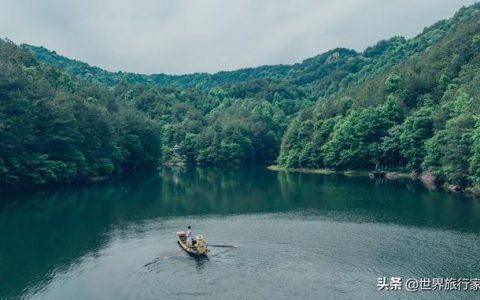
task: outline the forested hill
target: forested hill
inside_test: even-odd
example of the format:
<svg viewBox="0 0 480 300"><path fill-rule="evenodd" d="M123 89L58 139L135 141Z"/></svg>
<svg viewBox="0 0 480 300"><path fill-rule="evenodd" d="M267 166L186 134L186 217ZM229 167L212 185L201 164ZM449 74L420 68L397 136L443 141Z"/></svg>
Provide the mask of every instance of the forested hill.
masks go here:
<svg viewBox="0 0 480 300"><path fill-rule="evenodd" d="M160 154L160 127L144 114L119 99L106 88L83 84L67 76L57 69L37 62L29 52L7 41L0 40L0 186L33 186L70 183L76 181L85 181L92 178L108 176L114 173L134 173L155 168Z"/></svg>
<svg viewBox="0 0 480 300"><path fill-rule="evenodd" d="M328 101L318 103L314 109L303 110L291 123L283 138L279 160L281 164L292 167L351 169L382 167L389 168L402 168L419 174L423 172L435 176L438 182L444 182L453 190L480 185L480 15L477 4L464 11L471 12L454 26L443 39L418 56L409 59L390 69L386 73L339 94Z"/></svg>
<svg viewBox="0 0 480 300"><path fill-rule="evenodd" d="M132 173L154 168L163 163L179 163L215 166L278 163L290 167L324 167L340 169L370 168L380 165L421 172L429 170L441 180L463 187L479 184L480 164L477 126L478 96L479 15L480 5L476 4L460 10L452 19L439 22L411 40L398 37L380 42L361 53L339 48L291 66L269 66L212 74L198 74L178 76L113 73L62 57L45 49L0 40L0 186L19 186L54 185Z"/></svg>
<svg viewBox="0 0 480 300"><path fill-rule="evenodd" d="M28 45L23 46L31 51L38 60L56 66L89 83L98 83L109 86L114 86L122 82L133 84L143 84L159 86L207 88L259 79L281 79L306 88L314 97L326 97L371 77L382 73L390 67L397 64L407 58L417 55L441 40L454 24L471 14L473 10L471 7L459 11L453 18L441 21L430 27L425 29L422 33L411 39L406 39L402 37L394 37L388 40L384 40L360 53L353 50L341 48L335 49L293 65L262 66L255 68L249 68L228 72L219 72L214 74L200 73L188 75L174 75L158 74L148 75L120 72L109 72L82 62L67 58L45 48Z"/></svg>
<svg viewBox="0 0 480 300"><path fill-rule="evenodd" d="M313 103L301 88L282 80L261 80L243 83L233 87L198 89L161 88L147 85L122 83L112 88L84 82L53 66L38 62L27 49L20 47L9 41L0 40L0 186L23 186L56 185L135 173L154 169L162 163L179 163L209 165L263 164L274 161L278 155L281 137L290 119L302 109Z"/></svg>

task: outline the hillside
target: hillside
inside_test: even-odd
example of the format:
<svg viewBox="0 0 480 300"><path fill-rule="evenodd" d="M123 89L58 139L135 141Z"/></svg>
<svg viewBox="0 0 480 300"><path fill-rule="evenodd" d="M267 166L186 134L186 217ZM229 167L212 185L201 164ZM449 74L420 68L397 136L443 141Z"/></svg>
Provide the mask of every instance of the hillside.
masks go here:
<svg viewBox="0 0 480 300"><path fill-rule="evenodd" d="M161 163L217 165L263 164L275 160L278 154L281 137L290 119L299 111L312 103L301 89L283 80L262 79L227 88L214 88L207 90L193 89L161 88L147 85L122 83L112 88L85 82L69 75L56 67L40 63L27 50L8 41L0 40L0 129L0 186L25 186L54 185L85 181L119 175L126 175L156 168Z"/></svg>
<svg viewBox="0 0 480 300"><path fill-rule="evenodd" d="M444 38L418 56L410 58L377 77L367 81L347 91L343 91L329 101L317 104L314 109L303 110L290 124L282 142L279 162L288 167L297 167L345 169L399 168L419 174L425 172L436 177L437 181L446 183L449 188L456 190L480 185L480 88L480 17L478 4L461 11L462 15Z"/></svg>
<svg viewBox="0 0 480 300"><path fill-rule="evenodd" d="M123 173L135 173L154 168L160 155L160 136L158 126L139 111L118 100L105 88L85 85L49 66L40 64L25 50L7 41L0 40L0 186L32 187L42 185L64 184Z"/></svg>
<svg viewBox="0 0 480 300"><path fill-rule="evenodd" d="M433 173L440 180L462 188L479 184L480 163L477 126L478 76L479 14L480 4L461 9L452 19L438 22L412 39L397 37L380 42L360 53L347 49L339 48L294 65L267 66L213 74L198 74L175 76L162 74L148 75L109 72L59 55L46 49L27 45L17 46L8 41L0 41L0 123L2 143L0 147L0 185L52 185L131 173L154 168L160 164L188 164L222 166L253 164L262 165L276 161L287 167L351 169L385 167Z"/></svg>

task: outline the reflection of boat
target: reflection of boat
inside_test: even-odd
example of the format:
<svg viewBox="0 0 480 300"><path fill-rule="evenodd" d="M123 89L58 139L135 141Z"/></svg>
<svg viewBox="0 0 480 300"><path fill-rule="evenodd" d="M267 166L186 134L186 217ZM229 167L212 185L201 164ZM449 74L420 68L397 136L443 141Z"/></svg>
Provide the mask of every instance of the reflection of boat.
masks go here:
<svg viewBox="0 0 480 300"><path fill-rule="evenodd" d="M177 242L182 249L186 252L192 256L197 257L206 256L209 251L207 247L204 239L202 235L198 235L196 236L194 241L194 245L190 246L187 243L187 239L186 234L184 231L180 231L176 233L177 237Z"/></svg>

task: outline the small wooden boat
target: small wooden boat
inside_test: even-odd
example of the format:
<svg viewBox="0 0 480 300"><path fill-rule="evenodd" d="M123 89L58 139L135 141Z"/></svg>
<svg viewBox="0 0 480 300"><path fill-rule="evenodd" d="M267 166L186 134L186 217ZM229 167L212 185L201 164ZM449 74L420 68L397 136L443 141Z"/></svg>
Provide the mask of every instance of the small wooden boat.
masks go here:
<svg viewBox="0 0 480 300"><path fill-rule="evenodd" d="M206 245L206 243L202 235L198 235L195 237L195 241L194 245L188 245L187 242L186 232L184 231L180 231L176 233L177 237L177 242L182 249L186 252L192 256L197 257L206 256L209 251L209 250Z"/></svg>

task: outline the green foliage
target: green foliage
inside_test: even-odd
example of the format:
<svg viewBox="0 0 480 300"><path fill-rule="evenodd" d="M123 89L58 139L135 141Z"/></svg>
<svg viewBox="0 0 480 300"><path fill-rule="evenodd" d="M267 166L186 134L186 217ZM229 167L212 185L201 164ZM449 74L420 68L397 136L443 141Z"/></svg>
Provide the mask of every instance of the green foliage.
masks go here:
<svg viewBox="0 0 480 300"><path fill-rule="evenodd" d="M426 169L431 168L434 174L446 181L464 187L469 184L469 161L472 155L473 130L474 122L472 115L468 114L463 114L448 121L444 129L437 132L433 138L433 141L428 143L427 152L427 158L422 166Z"/></svg>
<svg viewBox="0 0 480 300"><path fill-rule="evenodd" d="M401 131L399 138L399 150L406 163L406 167L411 170L418 171L426 153L424 148L425 141L433 135L433 108L431 103L427 103L426 106L414 111L406 118L404 123L402 124Z"/></svg>
<svg viewBox="0 0 480 300"><path fill-rule="evenodd" d="M387 135L388 129L394 126L399 121L399 114L397 106L394 99L390 98L384 105L365 109L354 110L335 126L328 142L322 147L325 157L325 165L337 168L360 168L379 163L383 159L382 150L383 137Z"/></svg>
<svg viewBox="0 0 480 300"><path fill-rule="evenodd" d="M392 74L388 76L385 82L385 87L387 92L390 93L395 93L399 91L401 82L401 77L395 74Z"/></svg>
<svg viewBox="0 0 480 300"><path fill-rule="evenodd" d="M328 167L344 169L353 168L373 168L374 164L381 167L399 167L419 172L429 170L442 181L464 187L472 185L480 186L480 151L478 123L480 107L480 53L478 33L480 29L479 4L462 9L450 20L438 23L413 40L394 39L381 42L363 53L368 57L381 57L393 49L403 48L406 43L424 43L432 45L427 51L413 55L373 77L346 90L340 90L326 101L319 102L315 108L303 111L291 122L283 138L278 162L289 167ZM326 132L321 124L334 119L336 124Z"/></svg>
<svg viewBox="0 0 480 300"><path fill-rule="evenodd" d="M121 72L112 73L62 56L44 48L25 45L19 47L8 41L0 42L0 185L45 185L84 181L90 178L134 173L154 168L160 163L180 163L223 166L227 165L264 164L275 160L288 167L327 167L339 169L387 167L399 167L417 171L430 170L442 180L464 186L475 184L479 187L480 161L479 129L480 43L479 3L462 9L452 18L437 23L412 39L397 37L382 41L360 53L353 50L338 48L294 65L265 66L212 74L201 73L175 76L162 74L146 75Z"/></svg>
<svg viewBox="0 0 480 300"><path fill-rule="evenodd" d="M475 119L475 127L472 136L472 149L471 156L469 160L470 179L477 188L480 188L480 118L477 116Z"/></svg>
<svg viewBox="0 0 480 300"><path fill-rule="evenodd" d="M29 186L62 184L87 180L93 177L104 176L148 169L154 169L160 159L160 130L145 114L132 107L127 107L105 88L85 85L74 78L51 67L37 63L29 52L8 41L0 41L0 186L18 185Z"/></svg>
<svg viewBox="0 0 480 300"><path fill-rule="evenodd" d="M110 87L114 87L122 83L146 85L152 87L196 88L208 91L213 88L225 86L232 86L235 91L232 96L236 98L249 98L251 92L258 95L269 94L270 87L276 86L270 80L280 80L285 89L278 92L283 99L294 99L305 98L316 99L335 95L385 72L392 67L411 57L417 56L444 38L452 27L461 20L473 14L477 9L475 5L461 10L454 18L440 22L426 29L420 35L408 40L402 37L395 37L382 41L360 53L350 49L338 48L308 59L293 65L285 65L263 66L228 72L219 72L214 74L200 73L185 75L176 75L156 74L148 75L123 72L109 72L82 62L69 59L45 48L28 45L22 46L31 51L38 60L60 68L69 74L77 77L88 83L96 83ZM292 85L296 91L300 87L300 95L287 97L284 92L289 93ZM288 102L288 106L296 103ZM473 39L470 43L476 43ZM275 96L275 93L269 95Z"/></svg>

